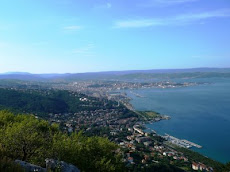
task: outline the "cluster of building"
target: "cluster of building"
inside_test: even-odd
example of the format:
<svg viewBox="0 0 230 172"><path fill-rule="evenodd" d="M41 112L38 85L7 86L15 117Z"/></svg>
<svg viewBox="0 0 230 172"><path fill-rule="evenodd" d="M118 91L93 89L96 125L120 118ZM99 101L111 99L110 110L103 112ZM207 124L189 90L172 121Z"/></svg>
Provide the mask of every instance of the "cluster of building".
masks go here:
<svg viewBox="0 0 230 172"><path fill-rule="evenodd" d="M192 169L196 171L200 170L201 171L213 171L213 168L209 167L208 167L202 163L198 162L200 163L193 162L192 165Z"/></svg>
<svg viewBox="0 0 230 172"><path fill-rule="evenodd" d="M49 114L49 118L50 122L60 123L64 130L68 132L83 130L86 132L90 132L97 128L97 129L104 128L108 128L108 132L103 135L104 136L115 142L119 145L121 149L125 150L123 153L124 162L129 166L133 166L138 165L147 166L153 163L158 163L163 160L175 165L179 162L184 163L188 167L194 170L212 171L212 167L208 167L201 163L194 163L190 162L189 158L183 155L183 153L179 152L165 144L164 138L159 136L154 133L147 133L143 130L142 126L142 122L138 117L134 115L123 117L124 113L122 108L114 108L107 109L99 109L95 110L81 111L76 113L54 114ZM83 97L80 101L86 101Z"/></svg>
<svg viewBox="0 0 230 172"><path fill-rule="evenodd" d="M138 82L118 81L105 81L101 80L101 81L97 80L93 81L85 80L87 81L82 81L67 83L53 84L52 87L56 89L61 89L75 91L83 93L91 96L98 97L105 97L109 99L114 97L119 98L117 97L118 95L120 99L127 98L127 97L123 92L119 92L121 90L129 89L133 89L154 88L169 88L184 87L197 85L197 83L188 82L182 83L177 83L169 81L149 82ZM112 92L116 90L117 91L120 93L115 95ZM139 96L141 95L137 95L135 96Z"/></svg>
<svg viewBox="0 0 230 172"><path fill-rule="evenodd" d="M187 167L193 169L193 170L208 171L213 171L213 169L201 163L195 163L190 161L188 157L184 156L183 153L179 152L176 150L170 147L162 141L157 140L155 137L160 137L158 136L157 136L153 133L147 133L143 131L139 125L134 125L133 128L127 128L131 135L127 135L124 139L119 142L119 145L124 149L128 150L128 151L124 156L124 162L131 165L140 164L147 166L152 163L158 163L164 159L165 160L169 161L170 164L176 164L180 162L184 163ZM140 154L139 160L136 159L138 153L139 156Z"/></svg>
<svg viewBox="0 0 230 172"><path fill-rule="evenodd" d="M70 132L83 130L87 130L89 132L94 129L97 128L109 128L109 129L115 136L117 132L118 133L121 132L123 128L133 127L131 126L138 121L138 117L134 112L128 111L125 107L121 107L117 105L112 105L112 107L110 108L105 108L104 106L98 107L93 110L84 110L74 113L62 113L56 114L50 113L49 116L48 114L50 123L59 123L63 130ZM87 101L87 99L85 98L80 98L80 101ZM129 113L128 116L125 117L126 113ZM108 138L109 134L109 132L107 136Z"/></svg>
<svg viewBox="0 0 230 172"><path fill-rule="evenodd" d="M145 133L142 129L138 128L141 127L136 125L132 127L134 128L128 130L131 131L131 135L128 135L123 141L119 143L123 148L129 149L129 153L127 155L125 161L129 163L130 163L130 159L134 159L131 154L135 152L140 154L142 158L141 162L142 164L146 164L154 162L157 163L159 160L164 158L164 156L169 157L173 157L173 159L178 160L188 161L188 159L177 152L174 150L169 148L161 142L156 141L153 136L152 138L151 135L153 135L149 133ZM135 164L135 161L132 161L131 164Z"/></svg>
<svg viewBox="0 0 230 172"><path fill-rule="evenodd" d="M178 139L168 135L166 139L160 136L155 133L147 133L143 130L142 125L145 120L140 118L135 112L129 110L125 107L118 104L112 104L110 108L105 108L105 106L98 107L93 110L91 108L77 112L73 113L65 113L59 114L49 113L49 119L50 123L59 123L63 130L70 133L76 131L82 130L85 132L93 133L95 129L107 128L108 132L103 134L102 136L107 137L112 141L118 144L124 151L120 151L124 153L123 154L124 161L128 167L129 165L134 166L147 166L153 163L158 163L164 160L171 164L175 165L179 162L189 168L194 170L207 171L213 171L212 168L205 165L201 163L195 163L190 161L188 157L184 156L183 153L177 151L166 144L164 139L170 140L169 139L173 140ZM163 116L159 115L155 117L150 121L158 121L162 119L168 119L168 116ZM80 97L79 99L83 104L91 100L87 97ZM191 142L183 142L187 144L191 144ZM128 111L128 115L126 114ZM94 106L93 104L90 105Z"/></svg>

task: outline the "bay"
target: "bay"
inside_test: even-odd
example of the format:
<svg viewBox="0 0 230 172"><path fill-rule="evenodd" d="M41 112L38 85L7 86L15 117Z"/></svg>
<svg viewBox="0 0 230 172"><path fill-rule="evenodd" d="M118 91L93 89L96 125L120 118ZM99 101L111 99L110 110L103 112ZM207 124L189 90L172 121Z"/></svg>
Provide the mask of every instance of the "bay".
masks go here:
<svg viewBox="0 0 230 172"><path fill-rule="evenodd" d="M126 90L127 95L132 98L131 103L136 110L151 110L171 116L171 120L165 120L147 125L147 127L156 130L158 134L164 135L166 133L181 139L186 139L203 146L202 150L193 148L194 150L199 152L204 155L221 162L225 163L230 161L230 79L222 78L206 78L204 79L194 79L189 81L204 81L211 84L205 84L189 87L170 88L164 89L158 88L131 90ZM142 96L140 97L135 95L133 92Z"/></svg>

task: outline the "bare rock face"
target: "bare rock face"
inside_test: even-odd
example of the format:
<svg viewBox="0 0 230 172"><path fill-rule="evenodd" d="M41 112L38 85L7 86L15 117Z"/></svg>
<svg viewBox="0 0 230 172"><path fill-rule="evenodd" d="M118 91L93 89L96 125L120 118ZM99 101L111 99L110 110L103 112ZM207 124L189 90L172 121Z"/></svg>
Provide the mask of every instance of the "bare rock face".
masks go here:
<svg viewBox="0 0 230 172"><path fill-rule="evenodd" d="M71 164L66 163L66 162L54 160L55 159L46 159L46 168L42 168L42 167L31 164L24 161L19 160L15 160L15 163L19 164L25 171L26 172L43 172L52 171L69 172L80 172L80 170L78 168Z"/></svg>
<svg viewBox="0 0 230 172"><path fill-rule="evenodd" d="M15 160L15 162L21 166L25 171L26 172L47 172L47 170L46 169L39 166L34 165L20 160Z"/></svg>
<svg viewBox="0 0 230 172"><path fill-rule="evenodd" d="M58 170L58 171L60 170L62 172L80 172L80 170L78 168L71 164L66 163L66 162L54 160L55 159L47 159L45 160L46 162L46 169L49 170L54 171Z"/></svg>

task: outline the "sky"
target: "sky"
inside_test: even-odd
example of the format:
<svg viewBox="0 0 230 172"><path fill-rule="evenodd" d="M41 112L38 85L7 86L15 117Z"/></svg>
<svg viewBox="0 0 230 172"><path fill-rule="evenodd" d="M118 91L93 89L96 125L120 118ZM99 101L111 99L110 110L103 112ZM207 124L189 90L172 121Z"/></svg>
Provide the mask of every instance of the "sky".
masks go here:
<svg viewBox="0 0 230 172"><path fill-rule="evenodd" d="M156 69L171 69L205 67L217 67L221 68L230 67L230 0L0 0L0 73L17 71L35 73L75 73L105 71L137 70Z"/></svg>

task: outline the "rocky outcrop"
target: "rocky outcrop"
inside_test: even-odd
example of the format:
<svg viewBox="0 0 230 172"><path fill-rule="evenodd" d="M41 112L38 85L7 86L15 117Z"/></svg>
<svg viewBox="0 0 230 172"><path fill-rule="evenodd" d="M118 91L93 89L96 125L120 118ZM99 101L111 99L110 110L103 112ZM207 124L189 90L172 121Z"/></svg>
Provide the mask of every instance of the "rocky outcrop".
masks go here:
<svg viewBox="0 0 230 172"><path fill-rule="evenodd" d="M47 170L46 169L39 166L34 165L20 160L16 160L15 162L21 166L25 171L26 172L47 172Z"/></svg>
<svg viewBox="0 0 230 172"><path fill-rule="evenodd" d="M78 168L71 164L66 163L66 162L54 160L55 159L48 159L44 160L46 161L46 169L49 170L53 171L58 170L60 170L62 172L80 172L80 170Z"/></svg>
<svg viewBox="0 0 230 172"><path fill-rule="evenodd" d="M21 166L25 171L26 172L43 172L52 171L69 172L80 172L80 170L78 168L71 164L66 163L66 162L54 160L55 159L46 159L46 168L42 168L42 167L31 164L20 160L16 160L15 162Z"/></svg>

